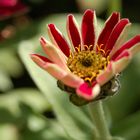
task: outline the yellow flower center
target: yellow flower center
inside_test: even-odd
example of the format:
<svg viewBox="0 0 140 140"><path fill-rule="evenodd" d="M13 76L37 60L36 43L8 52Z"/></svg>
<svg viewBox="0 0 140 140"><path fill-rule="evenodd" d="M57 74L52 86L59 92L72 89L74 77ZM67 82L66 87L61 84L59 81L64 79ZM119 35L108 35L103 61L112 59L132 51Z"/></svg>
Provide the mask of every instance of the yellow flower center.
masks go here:
<svg viewBox="0 0 140 140"><path fill-rule="evenodd" d="M100 74L100 72L106 68L109 62L109 57L105 57L102 52L103 50L99 49L101 50L97 53L96 51L88 49L86 50L82 50L82 52L79 48L78 51L73 53L73 54L70 55L67 61L67 65L71 72L80 77L90 84L91 84L93 80L97 77L98 74Z"/></svg>

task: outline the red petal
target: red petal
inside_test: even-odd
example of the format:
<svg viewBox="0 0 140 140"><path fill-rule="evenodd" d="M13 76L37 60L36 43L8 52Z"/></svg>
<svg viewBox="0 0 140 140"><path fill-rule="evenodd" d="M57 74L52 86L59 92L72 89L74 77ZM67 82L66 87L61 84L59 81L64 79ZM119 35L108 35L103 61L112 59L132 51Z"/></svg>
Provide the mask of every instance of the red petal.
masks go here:
<svg viewBox="0 0 140 140"><path fill-rule="evenodd" d="M95 40L95 30L94 25L95 11L90 10L86 10L86 12L84 14L82 22L82 33L83 45L87 45L88 46L93 45L94 48Z"/></svg>
<svg viewBox="0 0 140 140"><path fill-rule="evenodd" d="M116 52L112 57L112 60L114 60L124 51L132 47L138 43L140 43L140 35L138 35L134 37L128 41L117 51Z"/></svg>
<svg viewBox="0 0 140 140"><path fill-rule="evenodd" d="M110 36L106 45L105 49L106 53L108 50L108 54L105 55L108 55L109 53L109 51L111 51L117 40L124 28L128 23L130 23L128 19L123 19L118 22L118 23L114 28Z"/></svg>
<svg viewBox="0 0 140 140"><path fill-rule="evenodd" d="M84 83L79 87L79 91L80 90L85 94L87 95L85 96L91 96L92 94L92 87L87 84L88 83Z"/></svg>
<svg viewBox="0 0 140 140"><path fill-rule="evenodd" d="M126 50L127 51L123 51L115 60L115 61L119 61L118 60L123 58L126 57L130 57L130 52Z"/></svg>
<svg viewBox="0 0 140 140"><path fill-rule="evenodd" d="M69 35L74 47L79 47L77 46L81 45L81 40L79 32L77 27L76 26L74 19L74 16L73 15L69 15L68 18L67 22Z"/></svg>
<svg viewBox="0 0 140 140"><path fill-rule="evenodd" d="M31 54L31 57L35 57L33 56L37 57L36 56L40 58L42 61L46 63L47 62L52 63L52 61L45 57L38 54Z"/></svg>
<svg viewBox="0 0 140 140"><path fill-rule="evenodd" d="M66 56L69 56L70 55L70 51L68 43L66 41L62 35L58 30L58 28L57 30L54 24L49 24L48 27L49 28L52 35L55 41L59 47Z"/></svg>
<svg viewBox="0 0 140 140"><path fill-rule="evenodd" d="M37 54L31 54L31 57L34 62L41 68L48 72L50 74L55 78L59 80L63 78L67 73L67 72L62 69L60 69L62 68L57 65L58 64L50 63L50 61L46 58Z"/></svg>
<svg viewBox="0 0 140 140"><path fill-rule="evenodd" d="M66 70L68 70L68 68L66 64L66 58L62 51L60 49L49 42L43 37L41 37L40 40L41 45L43 50L44 50L45 54L47 54L47 56L52 62L56 64L62 68Z"/></svg>
<svg viewBox="0 0 140 140"><path fill-rule="evenodd" d="M100 88L99 83L98 85L96 81L91 85L93 86L89 86L88 83L85 82L82 84L80 86L77 90L77 94L80 96L81 96L86 99L89 100L90 100L96 97L100 92Z"/></svg>
<svg viewBox="0 0 140 140"><path fill-rule="evenodd" d="M112 13L112 14L108 19L106 22L104 27L101 33L100 32L100 36L99 36L97 44L100 46L102 44L104 45L100 48L103 49L105 48L103 47L105 47L108 40L110 36L110 34L111 34L113 29L118 22L120 18L120 14L116 12Z"/></svg>

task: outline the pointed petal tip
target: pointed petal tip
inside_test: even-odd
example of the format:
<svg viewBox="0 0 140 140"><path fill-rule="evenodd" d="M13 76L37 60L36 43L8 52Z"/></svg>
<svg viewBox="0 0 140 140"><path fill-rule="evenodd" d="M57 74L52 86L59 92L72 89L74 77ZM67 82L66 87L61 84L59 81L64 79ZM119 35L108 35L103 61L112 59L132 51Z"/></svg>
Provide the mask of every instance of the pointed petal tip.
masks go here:
<svg viewBox="0 0 140 140"><path fill-rule="evenodd" d="M48 62L52 63L52 61L45 57L41 55L37 54L30 54L31 59L35 62L40 62L44 63Z"/></svg>
<svg viewBox="0 0 140 140"><path fill-rule="evenodd" d="M127 50L123 51L114 61L117 61L123 58L130 59L132 58L131 51Z"/></svg>
<svg viewBox="0 0 140 140"><path fill-rule="evenodd" d="M67 17L68 22L71 22L75 20L74 15L73 14L69 14Z"/></svg>
<svg viewBox="0 0 140 140"><path fill-rule="evenodd" d="M47 24L47 28L49 36L51 33L52 35L52 30L56 30L56 26L52 23L48 23L50 24Z"/></svg>
<svg viewBox="0 0 140 140"><path fill-rule="evenodd" d="M50 44L52 43L47 40L42 36L43 37L40 37L39 41L40 39L40 43L44 51L45 51L47 47L52 46L54 45Z"/></svg>
<svg viewBox="0 0 140 140"><path fill-rule="evenodd" d="M69 18L73 18L73 14L68 14L67 18L68 17Z"/></svg>
<svg viewBox="0 0 140 140"><path fill-rule="evenodd" d="M36 56L36 54L29 54L30 58L34 61L34 59Z"/></svg>
<svg viewBox="0 0 140 140"><path fill-rule="evenodd" d="M116 11L112 12L112 14L114 14L118 15L120 13Z"/></svg>
<svg viewBox="0 0 140 140"><path fill-rule="evenodd" d="M30 55L30 57L32 57L36 54L33 53L28 55Z"/></svg>
<svg viewBox="0 0 140 140"><path fill-rule="evenodd" d="M134 37L135 39L140 41L140 34L139 34Z"/></svg>
<svg viewBox="0 0 140 140"><path fill-rule="evenodd" d="M55 25L52 23L50 23L46 25L50 26L48 27Z"/></svg>
<svg viewBox="0 0 140 140"><path fill-rule="evenodd" d="M38 54L30 54L31 59L39 66L42 67L46 64L45 63Z"/></svg>
<svg viewBox="0 0 140 140"><path fill-rule="evenodd" d="M95 10L87 9L84 13L84 17L89 17L91 18L96 14Z"/></svg>
<svg viewBox="0 0 140 140"><path fill-rule="evenodd" d="M88 9L83 13L86 14L91 14L95 13L95 10Z"/></svg>
<svg viewBox="0 0 140 140"><path fill-rule="evenodd" d="M48 26L46 27L51 28L55 28L55 25L51 23L46 25Z"/></svg>
<svg viewBox="0 0 140 140"><path fill-rule="evenodd" d="M29 56L33 59L34 59L38 57L38 54L36 54L32 53L34 54L29 54Z"/></svg>
<svg viewBox="0 0 140 140"><path fill-rule="evenodd" d="M124 18L122 19L120 20L127 23L125 24L131 23L129 19L128 18Z"/></svg>
<svg viewBox="0 0 140 140"><path fill-rule="evenodd" d="M111 13L113 14L112 15L120 16L120 12L115 11Z"/></svg>
<svg viewBox="0 0 140 140"><path fill-rule="evenodd" d="M117 18L119 21L120 19L120 12L115 11L115 12L112 13L111 16Z"/></svg>
<svg viewBox="0 0 140 140"><path fill-rule="evenodd" d="M68 24L69 26L70 22L72 22L74 18L75 17L71 14L70 13L67 17Z"/></svg>
<svg viewBox="0 0 140 140"><path fill-rule="evenodd" d="M39 40L42 45L46 45L47 44L46 40L42 35L39 39Z"/></svg>

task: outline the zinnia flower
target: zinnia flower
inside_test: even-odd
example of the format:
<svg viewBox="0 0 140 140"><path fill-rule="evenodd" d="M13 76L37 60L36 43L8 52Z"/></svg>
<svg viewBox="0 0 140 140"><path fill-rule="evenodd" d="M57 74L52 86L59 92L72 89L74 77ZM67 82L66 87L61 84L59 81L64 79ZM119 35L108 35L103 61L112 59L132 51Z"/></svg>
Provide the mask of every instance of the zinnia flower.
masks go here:
<svg viewBox="0 0 140 140"><path fill-rule="evenodd" d="M71 45L68 43L62 34L56 27L54 24L48 24L48 31L52 44L43 37L40 38L40 42L44 51L47 55L47 57L42 56L38 54L31 54L31 57L34 62L49 73L58 80L60 84L66 87L66 91L70 91L79 97L87 101L95 100L100 97L103 86L110 81L120 73L127 66L134 54L140 50L140 35L138 35L129 40L130 41L125 42L125 37L126 39L128 29L131 24L128 19L124 18L125 19L120 19L119 13L115 12L109 17L105 23L103 28L99 34L97 32L97 27L95 11L90 10L86 10L83 16L81 27L81 30L80 30L76 21L72 14L68 15L67 20L67 29L69 40L70 38Z"/></svg>

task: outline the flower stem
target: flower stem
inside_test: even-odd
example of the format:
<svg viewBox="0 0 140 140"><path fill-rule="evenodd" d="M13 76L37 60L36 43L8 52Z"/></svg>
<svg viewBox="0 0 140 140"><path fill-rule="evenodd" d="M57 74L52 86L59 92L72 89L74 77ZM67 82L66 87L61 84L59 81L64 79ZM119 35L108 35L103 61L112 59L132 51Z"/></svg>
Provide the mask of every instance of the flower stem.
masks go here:
<svg viewBox="0 0 140 140"><path fill-rule="evenodd" d="M102 101L98 101L95 103L90 103L89 106L90 114L92 115L93 121L94 124L98 131L98 139L96 136L96 139L105 140L111 140L112 138L112 136L110 134L109 129L108 129L106 120L104 114L103 106L102 105Z"/></svg>

